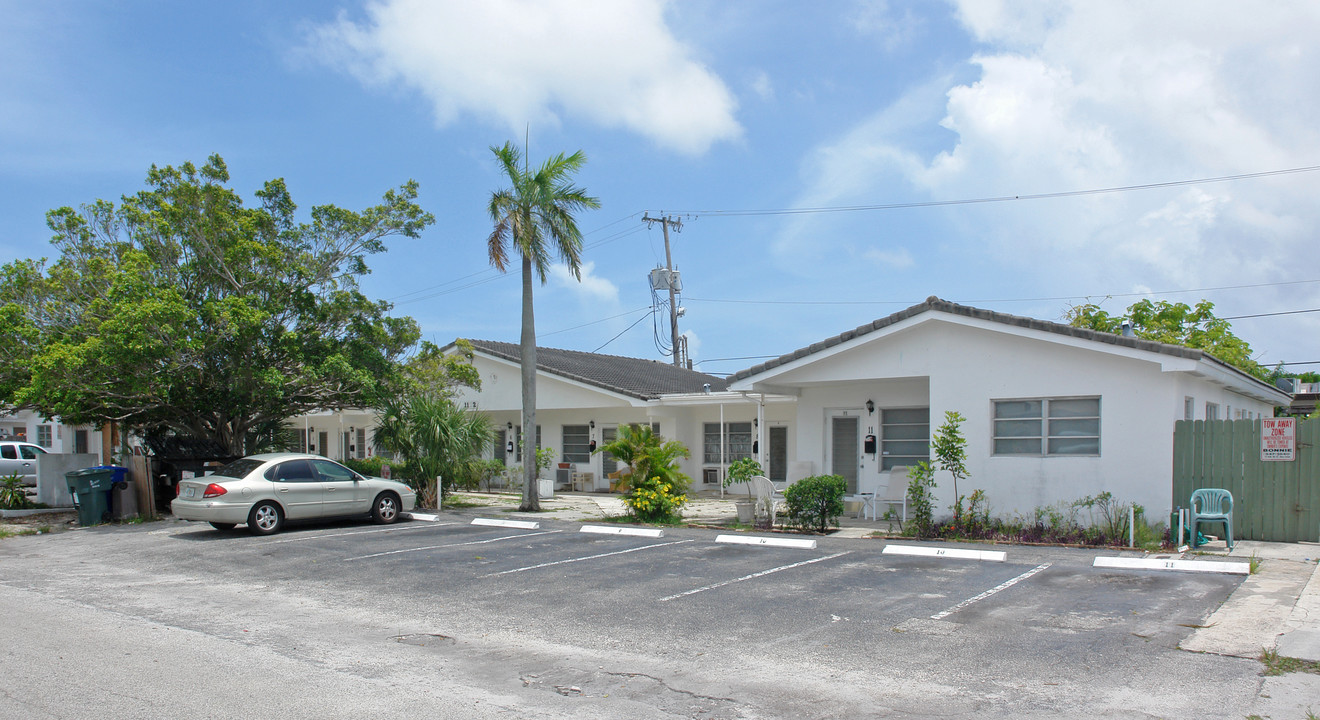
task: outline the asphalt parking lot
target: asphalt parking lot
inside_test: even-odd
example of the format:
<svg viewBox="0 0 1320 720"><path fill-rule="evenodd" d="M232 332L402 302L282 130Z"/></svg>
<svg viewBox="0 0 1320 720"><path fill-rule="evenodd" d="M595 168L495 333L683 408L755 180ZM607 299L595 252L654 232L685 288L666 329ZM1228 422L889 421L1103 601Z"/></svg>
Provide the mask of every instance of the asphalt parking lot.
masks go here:
<svg viewBox="0 0 1320 720"><path fill-rule="evenodd" d="M383 527L357 522L294 526L278 537L257 537L188 522L99 529L0 544L6 587L89 603L100 609L269 650L337 672L352 672L348 657L370 658L373 676L425 677L494 693L511 707L535 708L549 718L583 711L618 717L626 702L645 706L653 717L807 717L1107 714L1134 709L1159 717L1242 717L1255 705L1261 669L1252 661L1177 651L1178 642L1227 598L1243 579L1236 575L1096 569L1097 550L1005 546L1005 562L886 554L887 541L819 537L815 549L717 543L720 531L696 528L665 529L663 538L583 533L581 523L546 520L536 529L471 525L471 511ZM449 669L438 678L402 662L400 644ZM1202 708L1207 682L1227 698L1219 708Z"/></svg>

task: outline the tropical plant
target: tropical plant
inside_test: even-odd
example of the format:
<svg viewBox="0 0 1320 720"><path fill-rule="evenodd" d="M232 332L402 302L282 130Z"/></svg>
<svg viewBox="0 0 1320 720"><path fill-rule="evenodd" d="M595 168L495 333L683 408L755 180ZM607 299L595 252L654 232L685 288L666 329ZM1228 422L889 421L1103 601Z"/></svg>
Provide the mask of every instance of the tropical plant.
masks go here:
<svg viewBox="0 0 1320 720"><path fill-rule="evenodd" d="M952 477L955 502L953 507L955 527L960 526L962 521L962 505L963 499L958 493L958 480L967 477L966 460L966 440L961 433L960 426L966 419L955 411L946 411L944 423L936 430L931 445L931 450L937 461L939 469L950 472Z"/></svg>
<svg viewBox="0 0 1320 720"><path fill-rule="evenodd" d="M649 425L624 425L619 427L616 439L597 448L594 453L607 452L630 469L622 474L630 477L630 482L638 478L650 478L657 477L675 487L679 492L686 492L691 480L679 469L678 460L690 457L690 450L680 441L667 440L655 434Z"/></svg>
<svg viewBox="0 0 1320 720"><path fill-rule="evenodd" d="M488 238L489 262L501 272L507 271L512 250L521 255L522 275L522 323L520 340L522 389L522 428L536 428L536 346L533 303L533 269L545 284L552 249L579 281L582 237L574 216L577 211L599 208L599 201L572 183L571 178L585 163L585 155L580 151L568 156L561 154L549 159L533 173L520 152L511 142L500 148L491 147L511 187L494 191L487 207L494 227ZM523 450L524 482L521 511L540 510L530 449Z"/></svg>
<svg viewBox="0 0 1320 720"><path fill-rule="evenodd" d="M0 508L9 509L24 509L31 505L27 498L25 488L23 484L23 478L15 473L0 480Z"/></svg>
<svg viewBox="0 0 1320 720"><path fill-rule="evenodd" d="M723 485L727 487L733 484L746 484L749 499L751 497L752 491L750 484L751 479L756 476L764 476L765 472L760 463L750 457L737 459L730 464L727 470Z"/></svg>
<svg viewBox="0 0 1320 720"><path fill-rule="evenodd" d="M479 460L480 454L491 441L492 429L489 419L484 414L466 412L450 399L433 394L419 394L385 403L375 435L377 450L397 453L406 463L407 481L418 493L424 505L433 506L438 497L448 493L454 480L467 472L470 464ZM441 478L440 487L436 488L436 478Z"/></svg>
<svg viewBox="0 0 1320 720"><path fill-rule="evenodd" d="M923 460L910 467L908 472L909 482L906 498L910 516L910 521L907 528L904 532L920 538L930 536L936 527L933 516L934 508L933 490L936 486L934 468L929 461Z"/></svg>
<svg viewBox="0 0 1320 720"><path fill-rule="evenodd" d="M805 478L787 487L784 492L789 521L804 530L825 533L831 525L837 525L838 518L845 512L843 498L847 490L847 482L843 477L836 475L819 475Z"/></svg>
<svg viewBox="0 0 1320 720"><path fill-rule="evenodd" d="M384 251L391 236L417 237L435 219L415 203L419 186L413 181L385 193L381 204L356 212L329 205L312 207L308 223L298 221L297 208L282 179L269 180L256 194L259 204L249 208L228 184L230 177L223 159L213 154L203 166L150 167L145 189L116 203L101 199L80 208L63 207L47 213L57 260L16 260L0 270L0 407L27 407L70 424L119 424L201 440L217 455L238 456L250 451L253 432L313 410L372 405L397 383L400 357L419 339L418 325L410 318L389 316L389 304L370 300L359 291L358 279L368 272L366 257Z"/></svg>

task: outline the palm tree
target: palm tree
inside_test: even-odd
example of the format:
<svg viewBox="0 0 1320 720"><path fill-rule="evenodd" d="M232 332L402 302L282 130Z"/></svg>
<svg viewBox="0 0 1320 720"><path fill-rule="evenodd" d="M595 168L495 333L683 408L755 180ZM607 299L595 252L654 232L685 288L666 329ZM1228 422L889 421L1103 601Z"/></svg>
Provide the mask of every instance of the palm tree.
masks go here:
<svg viewBox="0 0 1320 720"><path fill-rule="evenodd" d="M410 483L428 503L444 494L461 473L466 472L473 461L478 459L493 437L490 419L483 414L466 412L450 399L439 394L425 392L385 402L374 436L377 450L400 454L410 472ZM434 478L444 478L444 484L436 483L433 497L431 483Z"/></svg>
<svg viewBox="0 0 1320 720"><path fill-rule="evenodd" d="M522 423L525 439L522 451L524 478L523 495L520 511L540 510L536 482L535 442L536 348L534 321L532 272L534 267L541 282L545 283L552 249L579 281L582 238L573 215L576 211L599 208L599 200L571 183L571 176L586 162L581 150L567 157L562 153L548 160L533 173L523 160L523 156L511 142L501 148L491 147L512 187L492 192L488 210L494 226L488 240L490 263L503 273L508 269L511 247L522 256L522 326L521 331Z"/></svg>

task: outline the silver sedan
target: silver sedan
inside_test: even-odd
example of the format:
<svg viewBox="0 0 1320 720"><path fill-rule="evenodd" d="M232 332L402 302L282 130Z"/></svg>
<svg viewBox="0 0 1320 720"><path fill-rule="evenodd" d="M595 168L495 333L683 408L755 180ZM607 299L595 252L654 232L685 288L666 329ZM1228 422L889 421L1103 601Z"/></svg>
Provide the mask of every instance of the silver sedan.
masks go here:
<svg viewBox="0 0 1320 720"><path fill-rule="evenodd" d="M416 493L403 483L361 475L344 466L320 456L296 453L276 453L249 456L229 463L210 475L181 481L170 511L178 518L208 522L217 529L228 530L245 523L251 533L267 536L280 531L287 520L369 515L378 523L392 523L403 513L412 511L416 502Z"/></svg>

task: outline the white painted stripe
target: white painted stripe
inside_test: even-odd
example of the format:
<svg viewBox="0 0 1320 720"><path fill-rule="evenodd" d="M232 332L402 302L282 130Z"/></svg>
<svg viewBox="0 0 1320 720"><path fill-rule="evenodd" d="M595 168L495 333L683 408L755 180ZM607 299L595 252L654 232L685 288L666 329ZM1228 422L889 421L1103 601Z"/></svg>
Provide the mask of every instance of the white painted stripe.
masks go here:
<svg viewBox="0 0 1320 720"><path fill-rule="evenodd" d="M300 534L295 537L285 537L273 540L262 540L263 545L305 541L326 538L352 536L366 534L389 532L403 532L415 530L427 530L441 526L458 524L457 523L437 523L433 525L410 525L394 526L349 532L322 534Z"/></svg>
<svg viewBox="0 0 1320 720"><path fill-rule="evenodd" d="M439 516L435 514L428 514L412 512L407 514L414 520L435 521L439 520Z"/></svg>
<svg viewBox="0 0 1320 720"><path fill-rule="evenodd" d="M805 549L815 549L817 544L815 539L802 539L733 535L718 535L715 542L768 546L789 547Z"/></svg>
<svg viewBox="0 0 1320 720"><path fill-rule="evenodd" d="M666 602L733 584L757 578L782 571L833 559L849 554L852 551L845 551L831 555L799 562L762 571L749 575L661 598L659 602Z"/></svg>
<svg viewBox="0 0 1320 720"><path fill-rule="evenodd" d="M942 548L915 546L891 545L885 547L881 554L890 554L968 559L972 559L980 561L1001 562L1006 561L1006 551L989 551L954 548Z"/></svg>
<svg viewBox="0 0 1320 720"><path fill-rule="evenodd" d="M452 547L486 544L510 540L515 540L533 536L558 533L563 531L557 530L543 531L483 540L452 543L395 550L360 556L349 557L342 560L347 561L365 559L407 553Z"/></svg>
<svg viewBox="0 0 1320 720"><path fill-rule="evenodd" d="M471 521L471 525L499 527L526 529L540 529L540 522L481 518L476 518Z"/></svg>
<svg viewBox="0 0 1320 720"><path fill-rule="evenodd" d="M483 577L490 577L504 575L554 566L602 558L677 544L694 542L690 539L650 545L578 558L574 558L518 568L491 574Z"/></svg>
<svg viewBox="0 0 1320 720"><path fill-rule="evenodd" d="M1208 572L1250 575L1250 563L1186 560L1130 558L1114 557L1096 557L1093 563L1093 567L1187 571L1192 572Z"/></svg>
<svg viewBox="0 0 1320 720"><path fill-rule="evenodd" d="M587 533L623 535L658 538L664 537L663 529L635 528L630 527L608 526L595 526L585 525L581 527L580 532Z"/></svg>
<svg viewBox="0 0 1320 720"><path fill-rule="evenodd" d="M1050 567L1051 563L1045 563L1031 570L1009 580L974 597L968 599L942 612L931 616L932 620L941 620L973 604L1000 592Z"/></svg>

